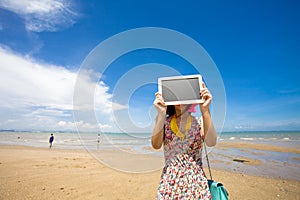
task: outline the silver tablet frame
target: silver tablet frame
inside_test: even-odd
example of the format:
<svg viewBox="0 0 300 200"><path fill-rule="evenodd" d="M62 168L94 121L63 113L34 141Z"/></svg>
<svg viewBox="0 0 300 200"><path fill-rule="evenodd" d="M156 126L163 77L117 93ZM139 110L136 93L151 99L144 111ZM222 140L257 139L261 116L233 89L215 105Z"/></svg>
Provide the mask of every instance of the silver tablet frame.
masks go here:
<svg viewBox="0 0 300 200"><path fill-rule="evenodd" d="M158 92L161 93L166 105L170 105L187 104L196 104L203 103L204 101L199 94L199 99L182 100L173 101L164 98L163 90L163 86L166 81L175 80L173 81L179 80L198 79L199 86L200 90L198 91L192 91L195 92L199 92L200 95L200 91L202 88L202 82L203 84L202 76L199 74L195 75L186 75L180 76L164 77L158 78ZM170 88L168 89L172 90L172 88ZM193 87L189 88L192 89L192 88ZM179 81L178 83L180 83Z"/></svg>

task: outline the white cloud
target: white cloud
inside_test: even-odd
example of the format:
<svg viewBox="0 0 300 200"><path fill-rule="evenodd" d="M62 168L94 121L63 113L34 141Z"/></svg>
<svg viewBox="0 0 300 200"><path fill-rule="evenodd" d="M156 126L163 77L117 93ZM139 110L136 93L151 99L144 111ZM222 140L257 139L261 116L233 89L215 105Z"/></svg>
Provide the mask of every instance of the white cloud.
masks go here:
<svg viewBox="0 0 300 200"><path fill-rule="evenodd" d="M0 129L12 128L23 129L46 129L50 127L55 128L74 129L73 114L73 102L74 86L77 80L77 71L71 71L63 67L46 64L38 62L28 57L25 58L1 47L0 48L0 58L1 62L0 67ZM115 104L112 107L111 98L112 95L108 93L108 87L103 82L97 83L96 76L92 72L88 72L83 76L81 76L80 87L78 91L81 96L81 104L85 109L91 109L95 111L100 119L106 119L105 124L104 122L90 123L87 116L86 120L79 120L76 125L81 126L82 128L99 130L99 128L111 128L110 121L112 109L122 109L126 106ZM85 98L86 94L91 91L95 92L93 96L95 100L95 104L88 104L90 101ZM95 90L90 89L95 87Z"/></svg>
<svg viewBox="0 0 300 200"><path fill-rule="evenodd" d="M57 125L60 129L67 130L76 130L76 126L79 129L87 131L93 131L97 130L106 131L111 129L112 127L111 125L107 124L100 124L102 123L95 124L91 124L87 122L81 121L76 122L66 121L59 121L57 124Z"/></svg>
<svg viewBox="0 0 300 200"><path fill-rule="evenodd" d="M19 107L38 106L59 109L72 110L72 100L73 88L76 77L76 73L68 70L62 67L44 64L40 64L29 58L25 59L12 53L0 48L1 72L0 76L1 82L0 89L2 97L0 101L2 107L14 108Z"/></svg>
<svg viewBox="0 0 300 200"><path fill-rule="evenodd" d="M45 31L56 31L62 28L70 26L75 23L75 19L78 15L73 8L74 5L71 4L70 1L64 0L0 0L0 8L6 9L15 13L24 18L25 22L26 29L30 31L40 32Z"/></svg>

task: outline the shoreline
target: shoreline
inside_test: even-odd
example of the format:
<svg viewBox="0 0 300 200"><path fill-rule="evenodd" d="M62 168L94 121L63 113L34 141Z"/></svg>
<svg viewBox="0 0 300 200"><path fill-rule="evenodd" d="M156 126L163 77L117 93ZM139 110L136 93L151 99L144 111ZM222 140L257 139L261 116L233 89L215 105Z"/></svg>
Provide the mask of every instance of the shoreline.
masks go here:
<svg viewBox="0 0 300 200"><path fill-rule="evenodd" d="M59 199L155 199L156 191L160 179L161 169L145 173L128 173L119 171L111 168L100 162L85 150L54 149L22 146L5 145L0 145L0 191L0 199L46 199L50 198ZM225 188L229 191L230 199L256 199L261 196L264 199L300 199L300 181L289 180L277 178L268 178L221 170L213 168L212 173L215 180L224 184ZM204 171L208 173L207 169L204 165ZM126 161L123 156L124 163Z"/></svg>

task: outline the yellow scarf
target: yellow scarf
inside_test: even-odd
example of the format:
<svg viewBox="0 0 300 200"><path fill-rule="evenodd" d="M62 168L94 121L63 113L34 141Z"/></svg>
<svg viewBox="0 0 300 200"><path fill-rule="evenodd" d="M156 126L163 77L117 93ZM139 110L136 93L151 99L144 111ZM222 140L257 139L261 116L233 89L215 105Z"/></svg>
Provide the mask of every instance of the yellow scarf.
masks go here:
<svg viewBox="0 0 300 200"><path fill-rule="evenodd" d="M185 128L184 133L181 132L178 127L176 120L176 116L174 115L171 120L170 125L171 130L175 133L175 135L181 139L182 140L184 140L185 136L185 133L191 128L192 122L190 114L187 118L186 124Z"/></svg>

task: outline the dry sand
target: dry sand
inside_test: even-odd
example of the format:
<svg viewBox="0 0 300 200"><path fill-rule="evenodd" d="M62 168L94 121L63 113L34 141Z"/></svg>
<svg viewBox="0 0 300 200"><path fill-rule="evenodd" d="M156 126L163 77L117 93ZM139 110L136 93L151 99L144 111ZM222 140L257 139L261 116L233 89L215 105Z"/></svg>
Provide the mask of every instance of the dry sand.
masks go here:
<svg viewBox="0 0 300 200"><path fill-rule="evenodd" d="M156 191L160 177L161 169L153 172L133 174L121 172L110 168L101 163L84 150L69 150L38 148L15 146L0 146L0 199L67 199L106 199L110 200L119 199L124 199L128 200L132 199L147 200L155 199ZM225 185L230 194L230 199L262 199L266 200L281 199L290 200L300 199L300 181L265 178L218 170L213 170L214 177Z"/></svg>

